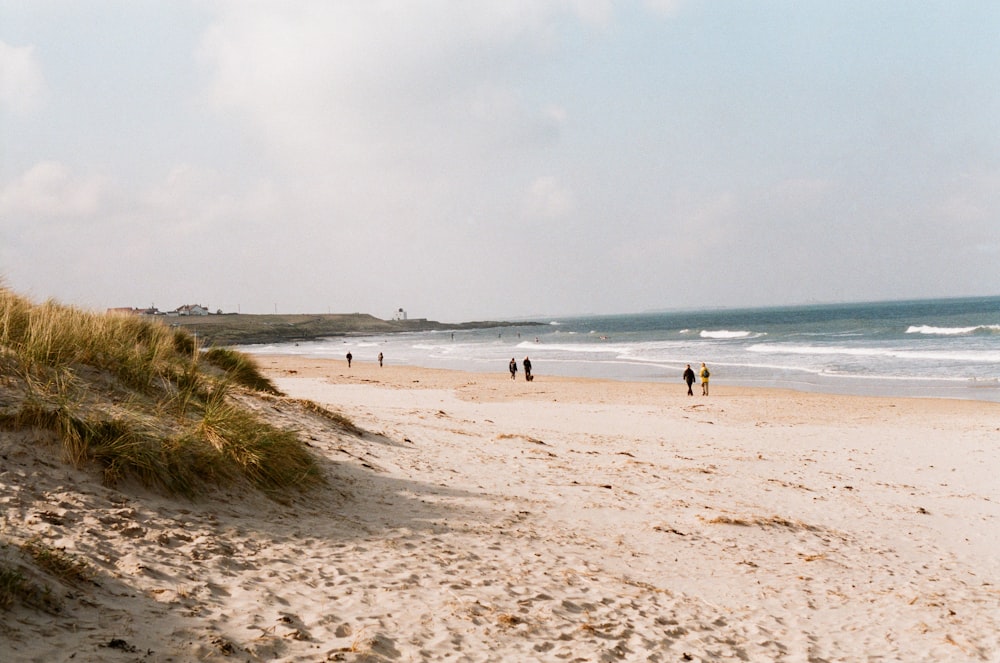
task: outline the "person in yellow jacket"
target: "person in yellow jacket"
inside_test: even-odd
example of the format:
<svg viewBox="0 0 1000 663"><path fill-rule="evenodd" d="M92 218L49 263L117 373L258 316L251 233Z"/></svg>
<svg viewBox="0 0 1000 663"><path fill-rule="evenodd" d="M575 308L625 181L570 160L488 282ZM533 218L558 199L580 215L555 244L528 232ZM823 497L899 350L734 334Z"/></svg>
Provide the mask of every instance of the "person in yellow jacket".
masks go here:
<svg viewBox="0 0 1000 663"><path fill-rule="evenodd" d="M699 375L701 379L702 393L703 396L707 396L709 393L709 381L710 373L707 368L705 363L702 363Z"/></svg>

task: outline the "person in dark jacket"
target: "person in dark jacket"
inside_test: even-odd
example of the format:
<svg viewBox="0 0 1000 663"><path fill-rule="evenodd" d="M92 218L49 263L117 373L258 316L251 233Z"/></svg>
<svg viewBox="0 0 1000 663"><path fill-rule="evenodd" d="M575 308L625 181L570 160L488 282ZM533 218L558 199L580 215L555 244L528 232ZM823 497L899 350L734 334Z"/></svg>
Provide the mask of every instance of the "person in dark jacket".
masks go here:
<svg viewBox="0 0 1000 663"><path fill-rule="evenodd" d="M683 379L687 385L687 395L693 396L693 392L692 387L696 379L696 375L690 365L688 364L683 374Z"/></svg>
<svg viewBox="0 0 1000 663"><path fill-rule="evenodd" d="M526 381L533 381L533 376L531 375L531 371L532 367L530 359L526 356L523 361L523 365L525 373L525 377Z"/></svg>

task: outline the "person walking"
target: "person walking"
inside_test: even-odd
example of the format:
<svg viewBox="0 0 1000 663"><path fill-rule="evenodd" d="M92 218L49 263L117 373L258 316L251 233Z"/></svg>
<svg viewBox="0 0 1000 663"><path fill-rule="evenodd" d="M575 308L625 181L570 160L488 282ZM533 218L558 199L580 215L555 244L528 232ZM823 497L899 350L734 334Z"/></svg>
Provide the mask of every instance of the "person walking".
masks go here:
<svg viewBox="0 0 1000 663"><path fill-rule="evenodd" d="M347 354L346 353L346 357L348 364L349 368L350 368L353 357L352 353L349 350Z"/></svg>
<svg viewBox="0 0 1000 663"><path fill-rule="evenodd" d="M379 352L378 357L379 366L382 367L383 365L383 353L381 352Z"/></svg>
<svg viewBox="0 0 1000 663"><path fill-rule="evenodd" d="M687 395L693 396L692 386L696 379L695 374L690 364L688 364L682 376L687 385Z"/></svg>
<svg viewBox="0 0 1000 663"><path fill-rule="evenodd" d="M709 395L709 381L710 373L706 366L706 364L702 362L701 367L700 374L702 390L702 395L705 396Z"/></svg>
<svg viewBox="0 0 1000 663"><path fill-rule="evenodd" d="M523 361L523 364L525 373L525 377L526 381L532 381L533 379L531 372L532 367L530 359L526 356Z"/></svg>
<svg viewBox="0 0 1000 663"><path fill-rule="evenodd" d="M518 369L516 359L512 358L509 364L509 369L512 381L516 379L516 374Z"/></svg>

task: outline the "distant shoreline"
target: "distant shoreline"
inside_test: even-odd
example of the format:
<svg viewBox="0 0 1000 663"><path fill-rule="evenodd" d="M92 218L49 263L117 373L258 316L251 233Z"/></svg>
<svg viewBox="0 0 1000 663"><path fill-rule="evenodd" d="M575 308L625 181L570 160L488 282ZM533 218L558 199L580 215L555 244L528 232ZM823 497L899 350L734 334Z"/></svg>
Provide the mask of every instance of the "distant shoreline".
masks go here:
<svg viewBox="0 0 1000 663"><path fill-rule="evenodd" d="M185 329L197 336L203 345L244 345L306 341L328 337L416 332L482 329L505 327L543 325L539 322L477 321L452 324L423 319L395 320L383 320L368 314L353 313L349 314L218 314L191 316L174 316L156 319L169 326Z"/></svg>

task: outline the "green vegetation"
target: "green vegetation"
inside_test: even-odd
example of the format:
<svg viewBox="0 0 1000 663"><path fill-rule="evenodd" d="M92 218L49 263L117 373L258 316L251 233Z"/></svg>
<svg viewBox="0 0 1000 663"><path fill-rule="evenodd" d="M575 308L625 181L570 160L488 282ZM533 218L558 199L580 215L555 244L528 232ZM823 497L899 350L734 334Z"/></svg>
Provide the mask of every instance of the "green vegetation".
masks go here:
<svg viewBox="0 0 1000 663"><path fill-rule="evenodd" d="M0 561L0 610L7 610L16 603L34 607L54 614L59 612L61 608L60 602L54 595L49 587L32 582L19 570L6 562Z"/></svg>
<svg viewBox="0 0 1000 663"><path fill-rule="evenodd" d="M295 433L274 427L235 397L247 389L273 394L279 393L247 356L231 350L214 348L203 353L189 332L136 316L91 313L51 302L37 305L0 287L0 430L48 430L59 440L65 458L76 466L98 463L109 485L130 477L173 493L194 496L222 483L244 480L269 493L312 487L322 480L316 463Z"/></svg>
<svg viewBox="0 0 1000 663"><path fill-rule="evenodd" d="M24 551L32 558L37 566L50 574L70 584L77 584L91 579L92 571L88 563L77 556L51 546L35 536L21 546Z"/></svg>
<svg viewBox="0 0 1000 663"><path fill-rule="evenodd" d="M312 401L303 399L293 399L293 402L301 406L304 410L320 417L334 424L340 428L348 432L359 436L363 435L363 431L359 428L347 417L340 413L332 411Z"/></svg>
<svg viewBox="0 0 1000 663"><path fill-rule="evenodd" d="M26 593L27 583L23 575L15 569L0 565L0 609L5 609L10 607L16 601L21 599Z"/></svg>
<svg viewBox="0 0 1000 663"><path fill-rule="evenodd" d="M271 394L278 395L279 391L269 379L262 375L253 360L247 355L228 348L214 347L207 350L203 355L204 359L227 373L233 381L254 390Z"/></svg>

